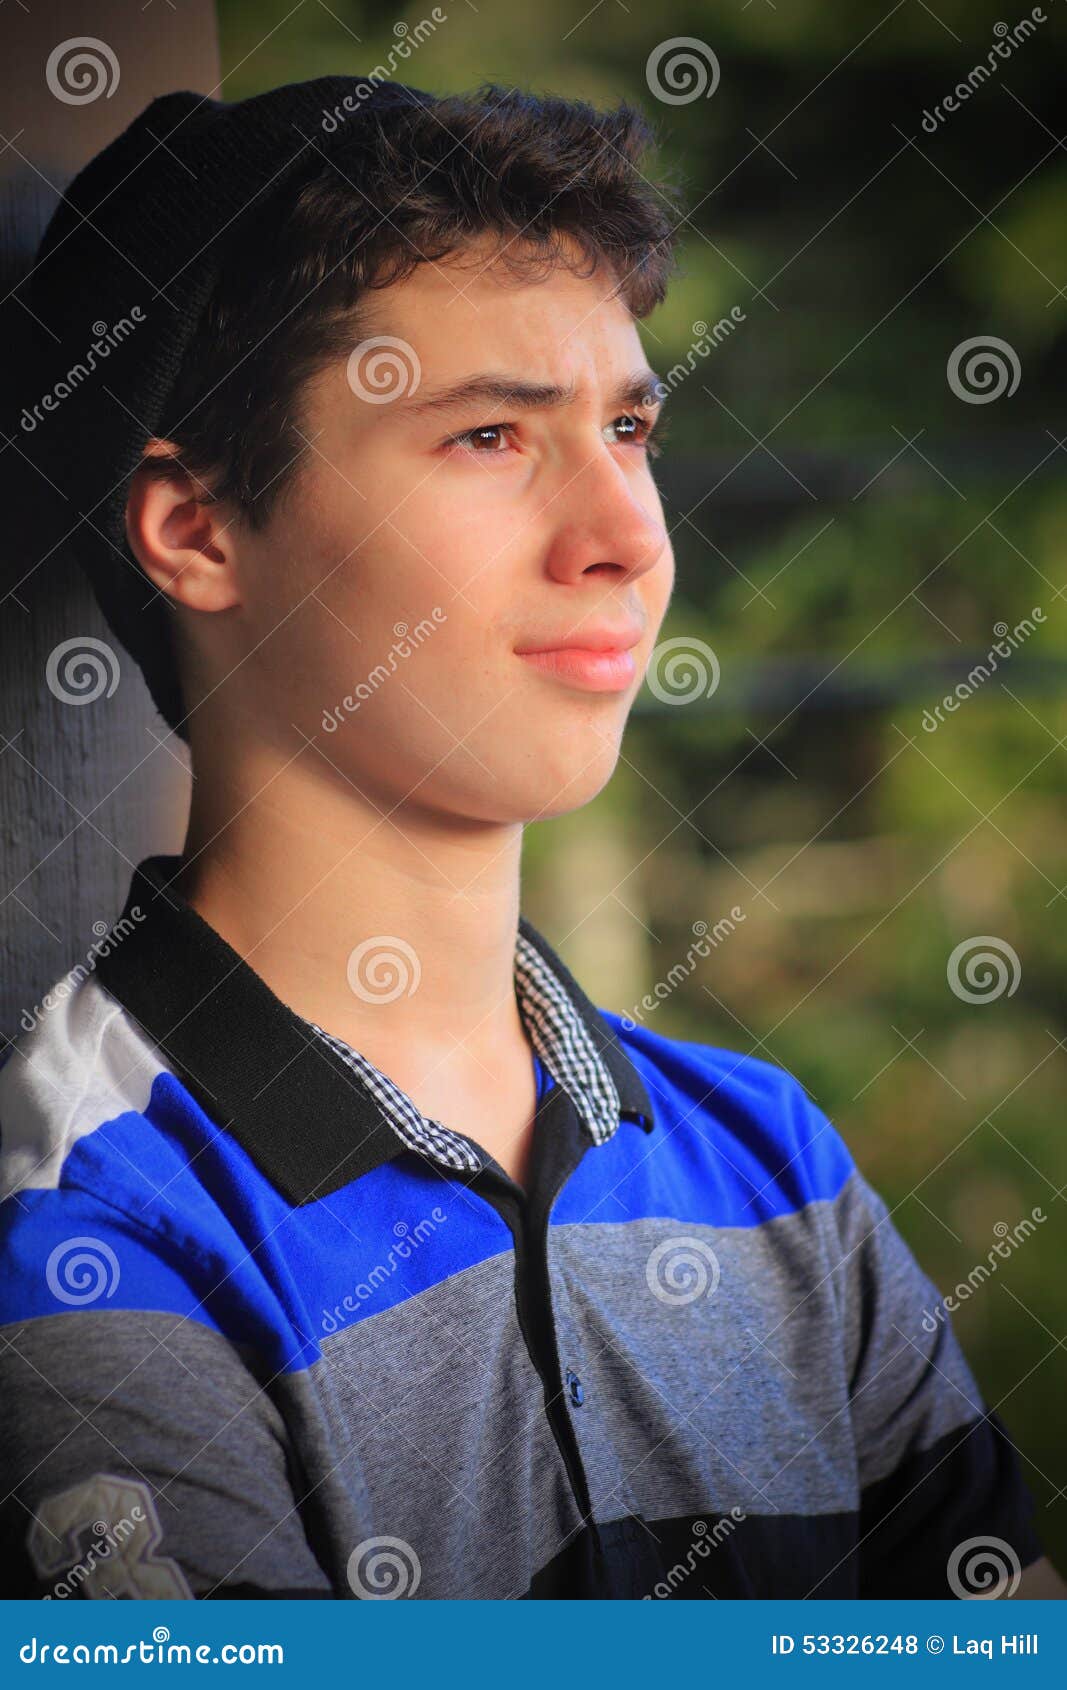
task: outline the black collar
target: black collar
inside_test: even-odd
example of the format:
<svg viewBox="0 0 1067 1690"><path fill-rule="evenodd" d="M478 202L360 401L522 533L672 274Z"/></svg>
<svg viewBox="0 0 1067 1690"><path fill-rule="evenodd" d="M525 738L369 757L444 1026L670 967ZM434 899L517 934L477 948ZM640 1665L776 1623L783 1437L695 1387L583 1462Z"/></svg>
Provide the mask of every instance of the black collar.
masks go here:
<svg viewBox="0 0 1067 1690"><path fill-rule="evenodd" d="M402 1152L403 1146L363 1079L298 1016L171 885L181 865L179 855L154 855L137 864L110 949L96 960L98 980L131 1014L212 1121L230 1133L283 1196L296 1205L323 1198ZM582 1018L618 1088L621 1118L636 1119L649 1131L655 1120L645 1084L612 1030L544 938L520 914L518 927L554 970Z"/></svg>

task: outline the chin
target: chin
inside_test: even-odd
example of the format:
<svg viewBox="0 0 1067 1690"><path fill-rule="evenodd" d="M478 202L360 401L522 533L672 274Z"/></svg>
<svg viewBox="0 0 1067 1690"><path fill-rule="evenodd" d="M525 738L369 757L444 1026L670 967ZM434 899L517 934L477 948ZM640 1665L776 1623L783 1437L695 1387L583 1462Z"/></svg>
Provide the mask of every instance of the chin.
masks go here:
<svg viewBox="0 0 1067 1690"><path fill-rule="evenodd" d="M426 805L469 820L506 825L528 823L568 814L591 802L607 784L617 767L622 723L618 732L575 724L554 732L531 731L535 722L529 717L524 724L509 720L492 745L477 743L477 761L458 753L441 761L430 782L419 781L416 774L406 785Z"/></svg>
<svg viewBox="0 0 1067 1690"><path fill-rule="evenodd" d="M602 754L593 756L592 752L584 759L569 757L565 765L561 759L556 779L547 778L543 771L526 809L526 821L545 820L571 813L592 802L610 781L617 764L617 747L604 748Z"/></svg>

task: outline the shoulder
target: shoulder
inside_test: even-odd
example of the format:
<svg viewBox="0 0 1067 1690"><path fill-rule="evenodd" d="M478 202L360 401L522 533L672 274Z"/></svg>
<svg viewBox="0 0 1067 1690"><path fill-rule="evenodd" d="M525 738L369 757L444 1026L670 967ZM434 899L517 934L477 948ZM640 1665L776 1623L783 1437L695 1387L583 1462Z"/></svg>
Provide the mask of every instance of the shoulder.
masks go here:
<svg viewBox="0 0 1067 1690"><path fill-rule="evenodd" d="M208 1116L139 1025L92 975L43 1009L9 1049L0 1071L0 1248L6 1268L0 1279L0 1326L17 1323L72 1343L74 1329L40 1317L75 1317L80 1344L99 1341L90 1317L104 1314L136 1334L144 1310L173 1314L289 1358L290 1335L258 1258L244 1240L253 1223L269 1233L283 1216L277 1203L265 1220L262 1190L244 1151Z"/></svg>
<svg viewBox="0 0 1067 1690"><path fill-rule="evenodd" d="M676 1157L687 1159L695 1169L713 1164L720 1181L727 1171L738 1193L747 1192L745 1206L750 1221L821 1199L835 1199L857 1171L853 1156L839 1131L797 1076L774 1062L715 1045L670 1037L602 1009L601 1013L645 1083L659 1127Z"/></svg>
<svg viewBox="0 0 1067 1690"><path fill-rule="evenodd" d="M165 1065L161 1054L117 1001L90 975L71 985L69 976L55 983L32 1010L23 1011L20 1034L7 1050L0 1071L0 1199L23 1191L56 1189L86 1143L109 1123L131 1115L144 1117Z"/></svg>
<svg viewBox="0 0 1067 1690"><path fill-rule="evenodd" d="M159 1307L175 1307L168 1259L209 1261L209 1232L181 1200L188 1195L188 1160L181 1145L180 1116L196 1107L153 1043L91 974L74 983L60 980L22 1020L22 1029L0 1065L0 1237L7 1267L0 1289L0 1321L18 1320L95 1301L121 1306L136 1283L141 1297L164 1298ZM125 1264L124 1286L118 1294L118 1279ZM183 1290L177 1307L189 1301Z"/></svg>

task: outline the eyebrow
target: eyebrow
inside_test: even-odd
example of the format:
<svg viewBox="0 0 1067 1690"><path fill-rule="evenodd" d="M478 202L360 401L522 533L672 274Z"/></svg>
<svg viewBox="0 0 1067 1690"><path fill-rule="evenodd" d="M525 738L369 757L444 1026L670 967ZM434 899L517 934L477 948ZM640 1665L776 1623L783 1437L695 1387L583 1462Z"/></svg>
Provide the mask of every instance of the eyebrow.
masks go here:
<svg viewBox="0 0 1067 1690"><path fill-rule="evenodd" d="M533 382L501 372L481 372L445 388L416 393L402 400L400 408L414 415L436 414L466 408L476 403L488 402L522 410L545 409L572 404L577 397L576 386ZM653 370L646 368L634 372L616 387L608 397L608 405L625 408L654 407L662 404L666 384Z"/></svg>

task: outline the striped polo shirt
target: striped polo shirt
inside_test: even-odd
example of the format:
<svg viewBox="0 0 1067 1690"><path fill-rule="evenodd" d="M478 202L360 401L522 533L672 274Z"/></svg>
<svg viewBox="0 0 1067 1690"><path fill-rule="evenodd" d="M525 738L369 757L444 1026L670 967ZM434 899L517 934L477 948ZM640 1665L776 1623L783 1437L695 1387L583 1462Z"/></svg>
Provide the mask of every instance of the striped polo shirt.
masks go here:
<svg viewBox="0 0 1067 1690"><path fill-rule="evenodd" d="M154 856L137 865L123 913L92 959L29 1012L0 1069L0 1559L5 1597L665 1598L669 1599L960 1596L960 1560L980 1538L1021 1568L1042 1553L1017 1455L1002 1421L983 1401L937 1295L835 1129L798 1081L773 1064L701 1043L671 1039L592 1004L544 938L520 916L513 980L539 1086L532 1153L524 1188L456 1124L425 1120L409 1097L357 1051L294 1012L173 888L179 857Z"/></svg>

